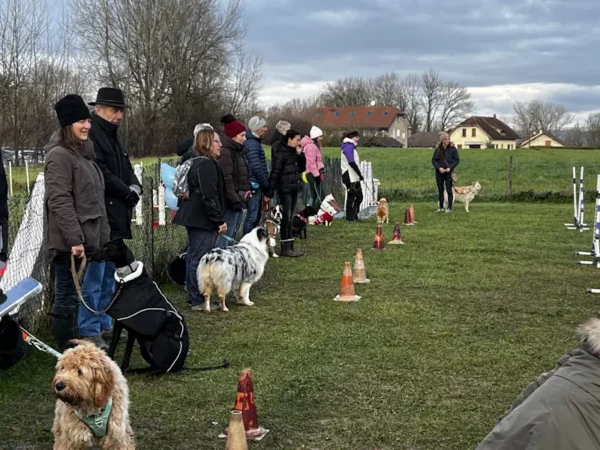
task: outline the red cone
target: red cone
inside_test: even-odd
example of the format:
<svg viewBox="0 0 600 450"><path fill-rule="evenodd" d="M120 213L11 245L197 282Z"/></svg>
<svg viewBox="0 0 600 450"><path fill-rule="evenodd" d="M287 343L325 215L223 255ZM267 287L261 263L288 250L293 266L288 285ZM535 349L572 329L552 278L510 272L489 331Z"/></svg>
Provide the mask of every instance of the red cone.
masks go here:
<svg viewBox="0 0 600 450"><path fill-rule="evenodd" d="M245 369L241 371L238 386L238 390L233 410L234 409L242 412L243 420L247 439L254 440L261 440L268 431L258 425L258 422L253 385L251 377L251 369Z"/></svg>
<svg viewBox="0 0 600 450"><path fill-rule="evenodd" d="M403 240L402 239L400 223L396 222L394 230L393 237L392 241L389 242L389 244L393 244L395 245L400 244L404 244Z"/></svg>
<svg viewBox="0 0 600 450"><path fill-rule="evenodd" d="M377 250L385 250L385 248L383 240L382 226L378 224L376 234L372 249Z"/></svg>
<svg viewBox="0 0 600 450"><path fill-rule="evenodd" d="M417 224L415 213L415 210L414 205L411 204L409 207L410 216L411 222L411 224Z"/></svg>
<svg viewBox="0 0 600 450"><path fill-rule="evenodd" d="M409 208L406 208L405 212L404 225L412 225L410 210Z"/></svg>

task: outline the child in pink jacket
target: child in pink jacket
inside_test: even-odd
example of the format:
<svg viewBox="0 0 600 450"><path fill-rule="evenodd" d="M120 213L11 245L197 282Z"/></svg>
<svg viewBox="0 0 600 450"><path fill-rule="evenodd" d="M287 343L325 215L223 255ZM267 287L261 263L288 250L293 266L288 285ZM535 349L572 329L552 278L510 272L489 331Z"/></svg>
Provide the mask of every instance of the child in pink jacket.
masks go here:
<svg viewBox="0 0 600 450"><path fill-rule="evenodd" d="M310 136L305 136L301 141L301 145L304 150L304 154L306 158L306 170L305 174L309 185L310 191L307 204L313 207L318 211L323 198L323 183L325 171L322 160L321 145L323 138L323 132L320 128L313 126L310 131Z"/></svg>

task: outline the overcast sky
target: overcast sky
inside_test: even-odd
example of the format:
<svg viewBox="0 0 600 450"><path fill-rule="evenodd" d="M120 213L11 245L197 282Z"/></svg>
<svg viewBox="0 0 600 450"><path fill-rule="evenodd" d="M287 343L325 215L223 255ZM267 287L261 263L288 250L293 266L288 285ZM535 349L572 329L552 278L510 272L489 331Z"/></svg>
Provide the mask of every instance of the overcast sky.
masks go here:
<svg viewBox="0 0 600 450"><path fill-rule="evenodd" d="M434 68L447 78L460 82L469 88L476 102L480 114L511 114L514 100L540 99L560 102L579 115L600 109L600 0L274 0L245 0L245 11L248 27L246 46L263 54L265 78L259 101L267 105L316 94L325 83L346 76L374 77L386 72L395 71L401 76Z"/></svg>

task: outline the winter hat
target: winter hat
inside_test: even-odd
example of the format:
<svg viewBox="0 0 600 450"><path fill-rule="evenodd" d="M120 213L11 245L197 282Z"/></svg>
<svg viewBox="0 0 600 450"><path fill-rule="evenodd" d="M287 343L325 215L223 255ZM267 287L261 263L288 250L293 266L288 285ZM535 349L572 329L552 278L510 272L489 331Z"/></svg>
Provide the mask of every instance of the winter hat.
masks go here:
<svg viewBox="0 0 600 450"><path fill-rule="evenodd" d="M284 135L291 129L291 125L290 123L286 121L280 120L276 125L277 132L278 131L283 135Z"/></svg>
<svg viewBox="0 0 600 450"><path fill-rule="evenodd" d="M241 133L246 131L245 125L237 120L235 118L232 114L228 114L221 119L221 121L224 125L224 132L228 137L233 138Z"/></svg>
<svg viewBox="0 0 600 450"><path fill-rule="evenodd" d="M450 136L447 132L441 131L439 134L440 141L444 139L445 138L449 138Z"/></svg>
<svg viewBox="0 0 600 450"><path fill-rule="evenodd" d="M311 139L315 139L319 137L323 136L323 131L319 128L315 126L313 126L310 131L310 137Z"/></svg>
<svg viewBox="0 0 600 450"><path fill-rule="evenodd" d="M256 116L254 116L249 120L248 125L249 127L252 132L255 132L266 125L266 120L263 118Z"/></svg>
<svg viewBox="0 0 600 450"><path fill-rule="evenodd" d="M214 128L208 123L202 123L196 125L193 133L194 137L194 139L196 138L198 133L203 130L214 130Z"/></svg>
<svg viewBox="0 0 600 450"><path fill-rule="evenodd" d="M61 129L81 120L89 119L91 118L89 109L80 95L70 94L64 97L57 102L54 107L57 114L58 119Z"/></svg>

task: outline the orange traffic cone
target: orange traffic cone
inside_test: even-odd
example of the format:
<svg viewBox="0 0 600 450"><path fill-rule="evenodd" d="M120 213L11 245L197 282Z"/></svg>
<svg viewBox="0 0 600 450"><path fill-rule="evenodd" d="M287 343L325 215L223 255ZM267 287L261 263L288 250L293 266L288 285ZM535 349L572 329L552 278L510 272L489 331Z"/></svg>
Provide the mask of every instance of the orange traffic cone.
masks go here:
<svg viewBox="0 0 600 450"><path fill-rule="evenodd" d="M248 450L248 445L244 428L243 415L242 411L234 410L231 413L226 443L226 450Z"/></svg>
<svg viewBox="0 0 600 450"><path fill-rule="evenodd" d="M415 213L415 210L414 205L411 204L409 207L410 214L411 224L417 224Z"/></svg>
<svg viewBox="0 0 600 450"><path fill-rule="evenodd" d="M351 263L350 261L346 261L344 267L340 290L340 294L334 298L335 301L346 302L352 302L360 300L360 296L355 295L355 292L352 274Z"/></svg>
<svg viewBox="0 0 600 450"><path fill-rule="evenodd" d="M400 244L404 244L404 243L402 239L400 223L396 222L393 235L393 239L387 244L395 244L393 245Z"/></svg>
<svg viewBox="0 0 600 450"><path fill-rule="evenodd" d="M405 212L404 225L413 225L411 218L410 209L408 208L406 208Z"/></svg>
<svg viewBox="0 0 600 450"><path fill-rule="evenodd" d="M356 255L355 260L353 276L353 282L357 284L367 284L371 282L366 276L366 271L365 267L363 254L362 249L358 248L356 251Z"/></svg>
<svg viewBox="0 0 600 450"><path fill-rule="evenodd" d="M382 226L378 224L376 234L372 249L377 250L385 250L385 248L383 240Z"/></svg>
<svg viewBox="0 0 600 450"><path fill-rule="evenodd" d="M260 441L270 431L258 426L258 423L254 392L251 376L251 369L243 369L240 375L237 394L234 406L234 410L241 411L242 415L246 438L252 440ZM229 435L229 428L224 433L225 437Z"/></svg>

